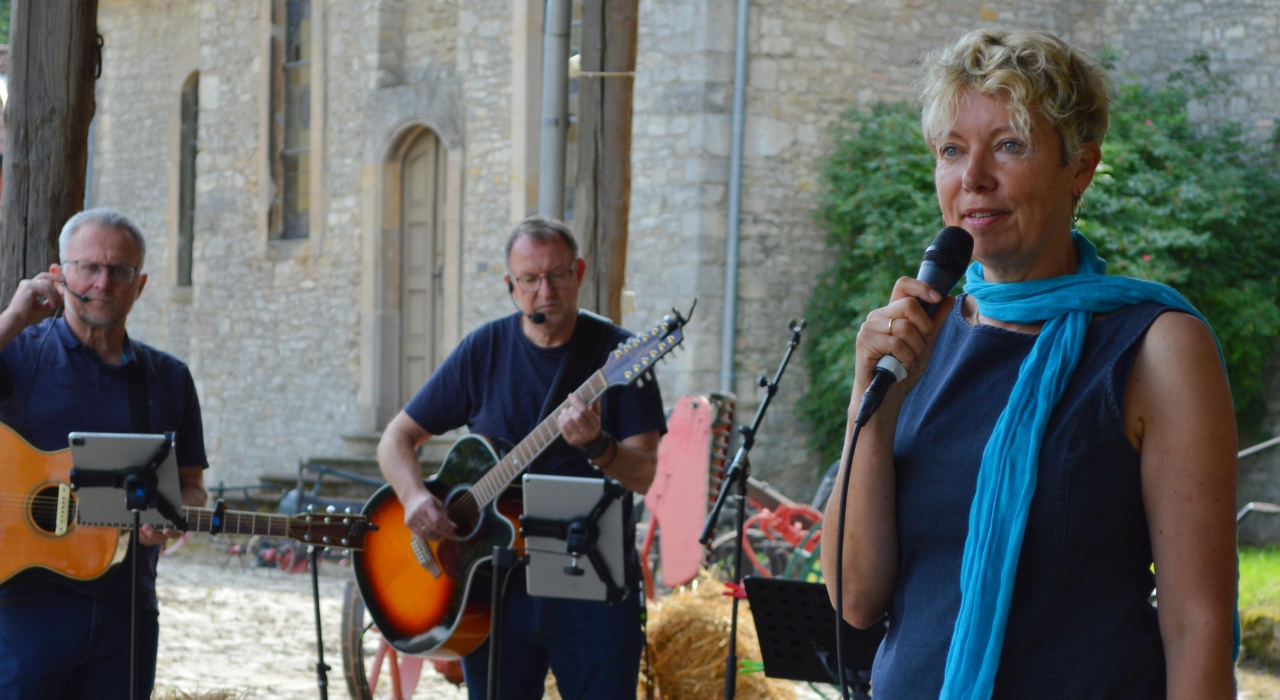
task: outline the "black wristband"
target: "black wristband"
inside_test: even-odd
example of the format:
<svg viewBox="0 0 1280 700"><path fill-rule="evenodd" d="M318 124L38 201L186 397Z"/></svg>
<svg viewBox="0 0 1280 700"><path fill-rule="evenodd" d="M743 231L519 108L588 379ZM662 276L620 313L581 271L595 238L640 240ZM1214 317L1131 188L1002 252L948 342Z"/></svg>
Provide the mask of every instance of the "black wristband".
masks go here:
<svg viewBox="0 0 1280 700"><path fill-rule="evenodd" d="M598 459L604 455L613 441L612 436L602 429L597 438L588 443L580 449L590 461Z"/></svg>

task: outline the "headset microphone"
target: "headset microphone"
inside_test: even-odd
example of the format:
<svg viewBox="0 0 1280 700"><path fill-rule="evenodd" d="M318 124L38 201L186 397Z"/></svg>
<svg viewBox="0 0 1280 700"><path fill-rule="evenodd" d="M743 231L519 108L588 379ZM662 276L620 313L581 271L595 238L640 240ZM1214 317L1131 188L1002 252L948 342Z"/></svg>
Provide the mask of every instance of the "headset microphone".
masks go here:
<svg viewBox="0 0 1280 700"><path fill-rule="evenodd" d="M70 294L78 299L83 303L89 302L91 298L87 295L79 294L69 289L64 276L60 281L65 290Z"/></svg>
<svg viewBox="0 0 1280 700"><path fill-rule="evenodd" d="M535 312L531 314L525 314L523 311L515 301L512 295L512 301L520 313L527 318L533 323L539 325L544 323L547 319L545 313L541 312ZM514 295L514 283L507 281L509 294Z"/></svg>

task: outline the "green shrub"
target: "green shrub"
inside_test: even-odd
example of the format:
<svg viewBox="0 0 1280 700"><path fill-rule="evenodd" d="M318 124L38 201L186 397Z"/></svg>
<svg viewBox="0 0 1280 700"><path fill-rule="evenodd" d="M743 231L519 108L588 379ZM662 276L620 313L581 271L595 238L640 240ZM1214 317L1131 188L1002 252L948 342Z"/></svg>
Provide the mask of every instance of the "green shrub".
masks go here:
<svg viewBox="0 0 1280 700"><path fill-rule="evenodd" d="M1204 127L1189 119L1189 104L1212 105L1221 98L1226 79L1209 74L1205 56L1195 56L1159 89L1126 83L1118 91L1098 173L1085 196L1079 229L1096 244L1110 272L1166 283L1180 290L1211 321L1225 353L1239 423L1248 430L1262 417L1265 370L1273 357L1280 328L1280 280L1275 271L1280 255L1280 174L1271 148L1249 141L1238 123ZM823 162L818 220L827 232L833 263L820 277L806 316L813 323L805 358L813 379L801 409L813 428L815 452L828 461L840 455L852 381L855 337L865 314L886 302L895 279L916 270L923 250L942 223L933 186L933 159L921 138L917 109L903 103L847 112L835 128L834 152Z"/></svg>
<svg viewBox="0 0 1280 700"><path fill-rule="evenodd" d="M1239 598L1238 605L1240 609L1263 609L1273 612L1280 612L1280 548L1272 546L1259 548L1251 547L1242 547L1238 549L1239 563Z"/></svg>

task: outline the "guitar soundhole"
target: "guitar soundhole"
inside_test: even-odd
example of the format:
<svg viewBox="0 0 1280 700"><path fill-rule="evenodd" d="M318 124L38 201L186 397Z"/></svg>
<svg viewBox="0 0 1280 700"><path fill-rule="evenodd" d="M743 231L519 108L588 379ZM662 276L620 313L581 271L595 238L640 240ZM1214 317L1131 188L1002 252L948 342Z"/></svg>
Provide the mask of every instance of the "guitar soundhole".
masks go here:
<svg viewBox="0 0 1280 700"><path fill-rule="evenodd" d="M41 489L31 498L29 516L35 528L48 534L56 534L57 524L57 507L59 490L55 484ZM74 522L75 502L73 498L71 505L71 509L69 513L69 522Z"/></svg>
<svg viewBox="0 0 1280 700"><path fill-rule="evenodd" d="M446 499L445 505L450 518L456 524L456 531L461 539L465 539L473 535L479 524L479 512L474 499L469 489L459 488L450 493Z"/></svg>

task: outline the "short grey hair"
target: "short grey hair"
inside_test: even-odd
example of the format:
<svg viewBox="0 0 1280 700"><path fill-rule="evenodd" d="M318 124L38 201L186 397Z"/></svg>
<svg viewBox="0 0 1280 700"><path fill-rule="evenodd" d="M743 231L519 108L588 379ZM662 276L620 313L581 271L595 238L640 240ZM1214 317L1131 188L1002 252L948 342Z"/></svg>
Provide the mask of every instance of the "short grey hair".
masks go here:
<svg viewBox="0 0 1280 700"><path fill-rule="evenodd" d="M62 227L59 237L59 259L65 261L72 237L82 227L88 224L94 224L128 233L133 239L139 253L139 268L141 269L145 261L146 251L145 237L136 223L126 215L112 208L102 207L82 211L72 216Z"/></svg>
<svg viewBox="0 0 1280 700"><path fill-rule="evenodd" d="M565 244L576 260L578 253L578 244L568 225L561 221L554 219L535 215L525 219L514 227L505 245L505 260L509 261L510 253L516 241L523 237L527 237L534 241L539 243L558 238Z"/></svg>

